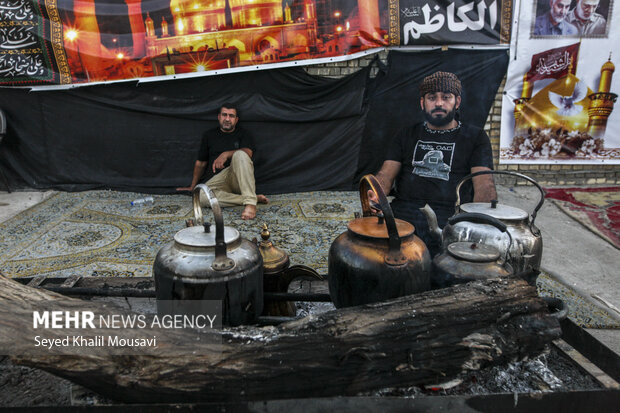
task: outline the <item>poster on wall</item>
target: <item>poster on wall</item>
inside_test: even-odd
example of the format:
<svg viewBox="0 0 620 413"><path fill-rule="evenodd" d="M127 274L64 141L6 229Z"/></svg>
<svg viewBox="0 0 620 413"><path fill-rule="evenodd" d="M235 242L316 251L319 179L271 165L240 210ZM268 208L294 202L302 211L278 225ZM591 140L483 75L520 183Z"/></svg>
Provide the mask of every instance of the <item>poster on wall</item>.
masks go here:
<svg viewBox="0 0 620 413"><path fill-rule="evenodd" d="M132 79L185 77L189 75L214 74L239 70L251 70L269 65L274 66L354 58L362 52L388 46L388 0L0 0L0 85L12 86L77 84Z"/></svg>
<svg viewBox="0 0 620 413"><path fill-rule="evenodd" d="M388 46L454 44L499 44L508 40L512 2L508 0L431 0L423 2L411 0L0 0L0 86L75 85L135 79L154 80L188 77L285 66L332 62L357 58L360 54L376 52Z"/></svg>
<svg viewBox="0 0 620 413"><path fill-rule="evenodd" d="M618 78L614 78L615 67L620 57L620 46L618 42L620 17L613 0L522 0L515 8L518 12L518 27L514 28L513 39L503 102L500 147L500 164L548 164L552 163L579 164L605 163L620 164L620 109L615 107L620 87Z"/></svg>

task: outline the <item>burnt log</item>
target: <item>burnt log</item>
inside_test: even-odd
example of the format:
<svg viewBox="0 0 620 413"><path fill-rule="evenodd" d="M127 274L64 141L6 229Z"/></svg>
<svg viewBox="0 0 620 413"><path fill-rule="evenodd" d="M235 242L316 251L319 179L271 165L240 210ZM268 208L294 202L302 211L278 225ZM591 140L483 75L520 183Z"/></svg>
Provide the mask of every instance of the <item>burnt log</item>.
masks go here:
<svg viewBox="0 0 620 413"><path fill-rule="evenodd" d="M546 303L538 297L536 289L518 279L496 279L470 283L408 296L379 303L341 309L313 315L274 327L239 327L215 332L222 339L220 343L196 341L205 332L168 330L160 338L162 345L141 355L113 355L105 346L92 353L88 351L73 355L11 355L13 362L45 370L91 389L114 400L129 402L176 402L261 400L285 398L344 396L395 386L407 386L448 381L463 371L479 369L484 366L522 359L542 352L547 344L562 335L558 319L549 313ZM25 286L0 276L0 348L32 341L26 326L33 326L32 311L53 307L67 309L84 308L84 301ZM64 337L68 332L64 330L46 330L47 336ZM89 308L105 305L100 303L88 303Z"/></svg>

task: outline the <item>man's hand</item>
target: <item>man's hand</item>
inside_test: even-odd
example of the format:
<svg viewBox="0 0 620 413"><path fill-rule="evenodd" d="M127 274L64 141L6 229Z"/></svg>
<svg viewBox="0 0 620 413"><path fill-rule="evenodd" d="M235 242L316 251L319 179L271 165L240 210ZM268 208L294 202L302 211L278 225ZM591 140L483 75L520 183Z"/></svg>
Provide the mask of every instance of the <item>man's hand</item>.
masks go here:
<svg viewBox="0 0 620 413"><path fill-rule="evenodd" d="M370 206L371 212L371 213L375 215L381 212L381 208L378 208L379 204L379 199L376 193L372 190L368 190L367 194Z"/></svg>
<svg viewBox="0 0 620 413"><path fill-rule="evenodd" d="M208 163L205 161L196 160L194 166L193 174L192 179L190 186L176 188L176 191L181 192L191 192L200 181L200 177L201 177Z"/></svg>
<svg viewBox="0 0 620 413"><path fill-rule="evenodd" d="M497 199L497 195L495 186L492 174L484 174L472 178L474 191L474 202L489 202ZM490 169L486 167L471 167L471 173L474 173L482 171L490 171Z"/></svg>
<svg viewBox="0 0 620 413"><path fill-rule="evenodd" d="M217 170L223 169L225 164L232 155L232 151L228 151L221 153L213 162L212 169L213 173L217 173Z"/></svg>
<svg viewBox="0 0 620 413"><path fill-rule="evenodd" d="M385 195L389 195L391 189L394 181L400 172L401 167L401 163L396 161L388 160L383 163L381 168L375 176L381 187ZM371 212L376 215L382 212L379 207L379 200L377 194L372 190L368 190L368 197L370 204Z"/></svg>

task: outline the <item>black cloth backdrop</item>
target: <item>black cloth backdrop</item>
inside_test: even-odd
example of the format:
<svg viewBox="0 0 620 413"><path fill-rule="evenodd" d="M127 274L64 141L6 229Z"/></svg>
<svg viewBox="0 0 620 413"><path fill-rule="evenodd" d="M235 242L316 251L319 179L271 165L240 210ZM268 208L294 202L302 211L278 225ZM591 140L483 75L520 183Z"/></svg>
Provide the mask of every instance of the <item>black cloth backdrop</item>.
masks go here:
<svg viewBox="0 0 620 413"><path fill-rule="evenodd" d="M119 83L57 91L33 92L17 89L0 90L0 107L6 111L8 126L7 136L0 151L2 166L11 179L11 185L25 185L36 188L53 188L71 191L101 188L159 193L174 192L176 187L189 185L203 130L217 127L217 110L224 101L239 104L240 125L253 134L256 145L255 170L258 192L273 193L350 188L358 158L360 138L365 124L366 109L364 97L370 67L342 79L334 79L310 76L300 67L171 81L144 83Z"/></svg>
<svg viewBox="0 0 620 413"><path fill-rule="evenodd" d="M423 113L420 107L419 84L425 76L439 70L455 73L461 81L463 88L459 119L463 122L483 128L500 84L506 73L509 58L507 50L473 50L449 49L445 51L437 50L421 52L411 52L391 51L388 56L388 63L378 74L370 92L369 113L367 117L356 175L356 181L366 173L376 173L382 165L389 141L399 130L424 120Z"/></svg>
<svg viewBox="0 0 620 413"><path fill-rule="evenodd" d="M256 143L255 170L258 192L268 194L320 190L348 190L356 187L361 174L376 172L381 165L387 144L397 130L421 120L417 86L422 77L436 70L450 70L458 74L464 85L462 120L482 127L506 69L508 57L506 51L449 50L444 52L389 53L387 68L370 80L370 66L339 80L308 75L301 67L147 83L117 83L58 91L30 92L20 89L0 89L0 106L7 115L7 135L0 147L0 165L14 187L49 188L72 191L100 188L157 193L173 193L176 187L189 185L202 131L217 126L217 110L222 103L231 101L239 104L241 125L253 134Z"/></svg>

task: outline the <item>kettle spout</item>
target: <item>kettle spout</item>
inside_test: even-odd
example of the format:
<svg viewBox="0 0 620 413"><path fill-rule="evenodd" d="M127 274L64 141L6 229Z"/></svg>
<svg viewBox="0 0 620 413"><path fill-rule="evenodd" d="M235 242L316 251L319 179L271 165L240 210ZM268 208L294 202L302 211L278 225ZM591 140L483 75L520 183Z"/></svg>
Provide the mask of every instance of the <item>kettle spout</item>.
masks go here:
<svg viewBox="0 0 620 413"><path fill-rule="evenodd" d="M422 208L418 208L426 217L429 228L431 234L437 241L441 243L442 239L442 231L439 227L436 215L432 208L427 204Z"/></svg>

